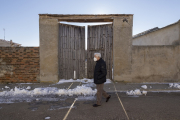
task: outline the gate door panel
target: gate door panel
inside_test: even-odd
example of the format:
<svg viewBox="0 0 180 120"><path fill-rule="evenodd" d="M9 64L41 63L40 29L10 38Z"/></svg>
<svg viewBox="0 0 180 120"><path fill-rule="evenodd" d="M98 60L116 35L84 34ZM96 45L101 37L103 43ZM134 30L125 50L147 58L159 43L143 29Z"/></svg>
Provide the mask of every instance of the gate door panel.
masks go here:
<svg viewBox="0 0 180 120"><path fill-rule="evenodd" d="M70 25L59 23L59 37L58 50L59 56L58 54L59 69L59 73L60 79L74 79L75 76L75 79L81 79L85 77L85 27L83 26L78 26Z"/></svg>
<svg viewBox="0 0 180 120"><path fill-rule="evenodd" d="M112 54L113 54L112 50L113 46L112 42L113 32L112 24L106 24L104 25L88 26L88 32L87 49L87 77L91 79L94 75L94 69L96 62L93 61L94 53L97 52L101 53L101 56L104 60L106 62L107 74L106 78L111 79L112 79Z"/></svg>

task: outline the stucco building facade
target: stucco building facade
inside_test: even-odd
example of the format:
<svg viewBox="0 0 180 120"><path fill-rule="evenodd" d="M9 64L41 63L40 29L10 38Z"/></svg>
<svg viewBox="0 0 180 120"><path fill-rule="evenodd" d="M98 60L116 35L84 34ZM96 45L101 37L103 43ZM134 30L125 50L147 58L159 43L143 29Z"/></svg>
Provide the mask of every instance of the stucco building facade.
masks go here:
<svg viewBox="0 0 180 120"><path fill-rule="evenodd" d="M180 43L179 38L180 40L180 30L179 28L180 24L180 20L174 23L169 25L162 28L158 28L158 27L148 30L133 36L132 44L135 45L142 45L140 46L145 45L179 45Z"/></svg>

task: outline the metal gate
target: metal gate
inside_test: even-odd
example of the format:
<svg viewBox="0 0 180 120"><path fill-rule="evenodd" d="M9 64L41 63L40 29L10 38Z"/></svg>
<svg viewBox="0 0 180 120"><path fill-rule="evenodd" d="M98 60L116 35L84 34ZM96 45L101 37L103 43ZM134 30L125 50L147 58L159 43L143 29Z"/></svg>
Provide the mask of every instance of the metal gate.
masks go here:
<svg viewBox="0 0 180 120"><path fill-rule="evenodd" d="M113 29L112 24L106 24L104 25L88 26L88 32L87 49L87 77L89 78L93 78L94 74L94 69L96 62L93 61L94 53L97 52L101 53L101 56L104 60L106 62L107 74L106 78L112 79L112 54L113 54L112 50L113 46L112 47L113 37Z"/></svg>
<svg viewBox="0 0 180 120"><path fill-rule="evenodd" d="M78 26L70 25L59 23L59 36L58 49L59 71L59 75L61 79L74 79L75 76L75 79L81 79L85 77L85 27L83 26Z"/></svg>

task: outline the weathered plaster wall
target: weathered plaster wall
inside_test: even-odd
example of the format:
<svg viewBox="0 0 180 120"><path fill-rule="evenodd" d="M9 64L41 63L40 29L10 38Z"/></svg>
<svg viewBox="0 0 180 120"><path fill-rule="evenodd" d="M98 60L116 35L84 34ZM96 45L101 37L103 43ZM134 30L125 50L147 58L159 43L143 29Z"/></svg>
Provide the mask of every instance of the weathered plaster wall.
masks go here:
<svg viewBox="0 0 180 120"><path fill-rule="evenodd" d="M58 20L56 19L41 19L40 17L39 21L40 41L40 81L43 82L58 82L59 79L58 74Z"/></svg>
<svg viewBox="0 0 180 120"><path fill-rule="evenodd" d="M175 46L176 45L172 46L133 46L132 51L132 75L131 73L132 78L132 82L180 82L180 47L179 45Z"/></svg>
<svg viewBox="0 0 180 120"><path fill-rule="evenodd" d="M132 38L133 15L120 14L100 15L68 15L48 14L40 14L39 19L40 42L40 81L43 82L58 82L59 78L58 71L58 21L77 22L113 22L113 47L114 45L113 51L113 55L114 73L113 71L114 76L113 78L118 81L122 80L130 81L131 79L132 78L128 75L131 73L132 66L131 68L131 60ZM124 18L126 18L128 22L124 21L123 23Z"/></svg>
<svg viewBox="0 0 180 120"><path fill-rule="evenodd" d="M4 83L11 82L39 82L39 47L0 47L0 82L6 82Z"/></svg>
<svg viewBox="0 0 180 120"><path fill-rule="evenodd" d="M132 45L179 45L180 43L180 20L178 23L171 25L168 26L153 32L147 34L139 37L134 38L132 43L134 44Z"/></svg>
<svg viewBox="0 0 180 120"><path fill-rule="evenodd" d="M132 41L132 32L133 20L133 16L129 16L128 19L128 24L127 22L123 22L123 19L121 18L115 18L113 22L113 77L115 81L131 81L131 75L130 77L132 67L131 63Z"/></svg>

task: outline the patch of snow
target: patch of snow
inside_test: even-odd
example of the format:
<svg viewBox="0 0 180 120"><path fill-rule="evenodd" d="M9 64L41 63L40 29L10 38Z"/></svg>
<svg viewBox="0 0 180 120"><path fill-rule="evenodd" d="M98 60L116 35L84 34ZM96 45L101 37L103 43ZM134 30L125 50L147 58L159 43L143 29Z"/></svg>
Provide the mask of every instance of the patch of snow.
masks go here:
<svg viewBox="0 0 180 120"><path fill-rule="evenodd" d="M180 89L180 84L176 83L169 83L169 87L172 88L173 87L179 89Z"/></svg>
<svg viewBox="0 0 180 120"><path fill-rule="evenodd" d="M70 82L82 82L78 79L76 80L70 79L68 80L64 79L60 79L58 83L56 84L60 84Z"/></svg>
<svg viewBox="0 0 180 120"><path fill-rule="evenodd" d="M107 83L111 83L111 80L110 79L106 79L105 85Z"/></svg>
<svg viewBox="0 0 180 120"><path fill-rule="evenodd" d="M32 83L16 83L19 84L34 84Z"/></svg>
<svg viewBox="0 0 180 120"><path fill-rule="evenodd" d="M7 89L11 87L5 86L6 90Z"/></svg>
<svg viewBox="0 0 180 120"><path fill-rule="evenodd" d="M140 91L140 89L134 89L136 90L127 91L126 94L129 95L142 95L142 94L146 95L147 93L147 91Z"/></svg>
<svg viewBox="0 0 180 120"><path fill-rule="evenodd" d="M43 101L65 101L66 99L66 97L60 98L59 96L55 98L55 96L43 96L45 97L39 96L37 99L37 96L33 97L29 96L21 96L17 97L15 96L12 96L8 97L0 97L0 104L5 103L15 103L24 102L28 102L37 101L38 102L36 99ZM51 98L52 97L54 98Z"/></svg>
<svg viewBox="0 0 180 120"><path fill-rule="evenodd" d="M173 87L174 84L173 83L169 83L169 86L170 88Z"/></svg>
<svg viewBox="0 0 180 120"><path fill-rule="evenodd" d="M147 93L148 92L143 90L142 93L142 94L146 95Z"/></svg>
<svg viewBox="0 0 180 120"><path fill-rule="evenodd" d="M58 83L56 84L61 84L69 82L76 82L89 83L94 83L94 80L92 79L82 78L84 79L75 79L77 80L71 79L67 79L69 80L64 79L60 79ZM106 79L106 80L105 84L110 83L111 83L111 80L110 79Z"/></svg>
<svg viewBox="0 0 180 120"><path fill-rule="evenodd" d="M31 86L29 86L26 88L27 90L31 89Z"/></svg>
<svg viewBox="0 0 180 120"><path fill-rule="evenodd" d="M140 86L144 89L147 89L147 86L145 85Z"/></svg>
<svg viewBox="0 0 180 120"><path fill-rule="evenodd" d="M159 82L143 82L141 83L126 83L129 84L154 84L152 85L157 84L166 84L166 85L170 83L165 82L167 83ZM179 82L178 84L180 84Z"/></svg>
<svg viewBox="0 0 180 120"><path fill-rule="evenodd" d="M45 117L45 119L50 119L50 117Z"/></svg>
<svg viewBox="0 0 180 120"><path fill-rule="evenodd" d="M60 109L71 108L76 108L76 106L70 107L72 106L67 106L63 107L58 108Z"/></svg>
<svg viewBox="0 0 180 120"><path fill-rule="evenodd" d="M56 110L69 108L72 106L50 106L52 107L48 110ZM76 106L71 107L74 108L76 108Z"/></svg>
<svg viewBox="0 0 180 120"><path fill-rule="evenodd" d="M72 89L59 89L55 87L38 88L36 88L33 90L20 89L16 87L13 89L15 90L11 89L10 91L6 91L0 92L0 95L1 97L6 96L39 96L43 95L41 96L48 95L57 95L61 96L63 95L67 96L80 95L88 96L89 95L95 95L97 91L97 89L94 89L94 91L91 87L87 87L83 85L81 86L77 86L76 88Z"/></svg>

